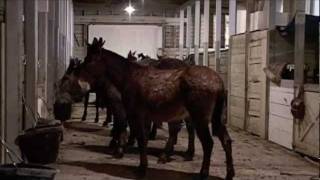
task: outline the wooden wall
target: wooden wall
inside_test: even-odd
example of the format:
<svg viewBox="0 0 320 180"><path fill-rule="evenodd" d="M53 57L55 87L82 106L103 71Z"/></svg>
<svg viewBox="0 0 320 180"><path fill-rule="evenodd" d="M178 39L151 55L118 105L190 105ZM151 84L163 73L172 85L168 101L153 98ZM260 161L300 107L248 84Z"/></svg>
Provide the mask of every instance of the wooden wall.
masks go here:
<svg viewBox="0 0 320 180"><path fill-rule="evenodd" d="M267 41L268 31L259 31L253 32L249 34L248 55L247 70L248 74L247 85L247 100L248 106L246 124L246 129L250 132L264 138L266 135L266 130L267 106L266 102L269 101L266 99L267 95L267 81L266 76L262 69L267 66L268 56L268 48Z"/></svg>
<svg viewBox="0 0 320 180"><path fill-rule="evenodd" d="M228 111L228 123L233 126L238 128L245 129L245 111L246 113L245 104L245 80L246 82L245 73L246 69L245 58L245 37L244 33L239 35L233 36L231 37L230 52L230 67L229 84Z"/></svg>

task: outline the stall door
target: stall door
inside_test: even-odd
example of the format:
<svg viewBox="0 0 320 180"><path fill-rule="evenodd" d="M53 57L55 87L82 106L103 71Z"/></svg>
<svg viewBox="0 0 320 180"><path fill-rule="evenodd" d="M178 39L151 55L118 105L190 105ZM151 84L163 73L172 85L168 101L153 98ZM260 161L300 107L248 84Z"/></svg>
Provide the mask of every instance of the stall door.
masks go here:
<svg viewBox="0 0 320 180"><path fill-rule="evenodd" d="M247 96L246 100L248 104L247 105L248 109L246 119L246 127L247 131L257 135L263 138L267 137L266 136L266 115L267 105L266 101L267 93L267 81L265 73L263 72L263 68L266 67L267 59L267 54L268 50L267 45L267 41L268 31L258 31L250 33L249 37L247 71L248 75L247 86L248 84Z"/></svg>
<svg viewBox="0 0 320 180"><path fill-rule="evenodd" d="M243 129L245 128L245 71L246 67L245 62L245 35L243 34L241 35L236 35L231 37L230 59L229 80L229 86L228 109L228 122L231 126Z"/></svg>
<svg viewBox="0 0 320 180"><path fill-rule="evenodd" d="M320 97L319 99L320 93L318 92L305 92L305 104L306 108L304 120L300 120L296 119L294 123L294 142L293 146L295 150L304 154L306 154L316 158L320 157L319 148L319 140L320 142L319 135L319 108Z"/></svg>

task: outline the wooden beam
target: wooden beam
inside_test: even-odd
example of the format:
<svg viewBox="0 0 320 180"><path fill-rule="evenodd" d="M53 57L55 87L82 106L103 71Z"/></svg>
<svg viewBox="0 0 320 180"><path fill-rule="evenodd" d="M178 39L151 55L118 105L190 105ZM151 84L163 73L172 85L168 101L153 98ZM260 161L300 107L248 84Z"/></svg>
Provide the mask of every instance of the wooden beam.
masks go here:
<svg viewBox="0 0 320 180"><path fill-rule="evenodd" d="M48 52L47 73L47 88L46 86L47 92L47 102L49 113L52 114L53 112L53 108L55 92L54 84L56 81L55 76L56 70L55 72L57 60L56 57L56 43L57 43L55 30L56 24L55 18L56 1L52 1L50 0L49 3L48 24Z"/></svg>
<svg viewBox="0 0 320 180"><path fill-rule="evenodd" d="M187 30L186 39L187 55L191 54L190 53L190 52L192 45L192 25L193 27L192 22L192 8L193 7L189 6L187 8Z"/></svg>
<svg viewBox="0 0 320 180"><path fill-rule="evenodd" d="M204 47L203 64L204 66L208 66L208 57L209 35L209 29L210 13L210 0L204 0L204 36L203 49Z"/></svg>
<svg viewBox="0 0 320 180"><path fill-rule="evenodd" d="M196 65L199 65L199 49L200 33L200 0L197 0L195 3L195 24L194 41L194 47L195 61Z"/></svg>
<svg viewBox="0 0 320 180"><path fill-rule="evenodd" d="M215 71L218 72L219 72L220 59L220 55L221 39L221 26L222 10L222 0L216 0L216 28L215 45Z"/></svg>
<svg viewBox="0 0 320 180"><path fill-rule="evenodd" d="M179 58L182 59L183 59L183 55L184 41L184 25L185 23L184 10L180 10L180 18L179 33Z"/></svg>
<svg viewBox="0 0 320 180"><path fill-rule="evenodd" d="M25 3L25 36L26 64L26 75L25 80L26 78L25 89L25 99L27 104L30 108L35 114L37 110L37 101L38 97L37 92L37 73L38 67L37 69L38 61L38 6L36 0L31 0L27 2L29 3ZM27 111L25 115L25 119L24 126L25 128L29 128L33 126L35 120L33 114Z"/></svg>
<svg viewBox="0 0 320 180"><path fill-rule="evenodd" d="M38 40L39 48L39 65L38 78L38 82L40 86L41 92L38 92L40 97L47 102L47 74L48 64L47 66L48 60L48 12L39 12L39 36ZM37 107L40 108L40 112L39 112L43 117L47 117L47 110L43 107ZM43 2L45 1L40 1Z"/></svg>
<svg viewBox="0 0 320 180"><path fill-rule="evenodd" d="M305 1L301 0L296 0L296 6L295 4L296 9L295 26L295 35L294 60L295 64L294 79L294 83L296 88L303 85L304 81L304 58L305 38Z"/></svg>
<svg viewBox="0 0 320 180"><path fill-rule="evenodd" d="M108 15L104 16L98 15L87 15L85 16L75 16L74 18L75 24L166 24L179 25L180 21L180 18L156 17L157 16L131 16L131 19L127 16L119 15ZM188 21L185 17L184 22Z"/></svg>

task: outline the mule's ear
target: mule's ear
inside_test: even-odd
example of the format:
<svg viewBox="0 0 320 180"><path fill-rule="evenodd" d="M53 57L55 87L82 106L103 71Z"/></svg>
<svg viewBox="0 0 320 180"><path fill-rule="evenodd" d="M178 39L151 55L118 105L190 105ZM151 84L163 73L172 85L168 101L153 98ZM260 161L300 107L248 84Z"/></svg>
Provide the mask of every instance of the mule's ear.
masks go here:
<svg viewBox="0 0 320 180"><path fill-rule="evenodd" d="M132 56L132 54L131 49L128 54L128 57Z"/></svg>
<svg viewBox="0 0 320 180"><path fill-rule="evenodd" d="M158 55L157 54L157 58L160 59L163 57Z"/></svg>
<svg viewBox="0 0 320 180"><path fill-rule="evenodd" d="M135 50L132 54L134 57L136 53L136 52Z"/></svg>
<svg viewBox="0 0 320 180"><path fill-rule="evenodd" d="M92 43L92 45L94 45L98 43L98 40L95 36Z"/></svg>

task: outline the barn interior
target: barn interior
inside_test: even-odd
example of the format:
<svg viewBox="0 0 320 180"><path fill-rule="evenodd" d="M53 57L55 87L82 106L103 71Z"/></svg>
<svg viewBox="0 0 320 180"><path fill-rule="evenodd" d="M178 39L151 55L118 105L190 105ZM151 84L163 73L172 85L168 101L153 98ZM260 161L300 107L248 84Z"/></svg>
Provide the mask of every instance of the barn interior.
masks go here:
<svg viewBox="0 0 320 180"><path fill-rule="evenodd" d="M168 141L170 128L165 119L162 124L154 122L157 126L157 134L153 137L149 137L147 148L148 166L144 179L277 179L312 180L320 179L320 89L319 85L320 1L316 0L0 0L0 90L0 179L43 179L72 180L139 179L136 170L141 160L141 151L138 144L124 148L123 158L116 157L114 148L109 146L114 137L114 130L118 119L115 113L109 115L108 111L114 108L107 101L98 99L98 93L89 82L83 82L76 73L67 74L77 61L81 65L91 61L92 46L102 38L104 42L102 48L112 51L127 59L135 52L136 64L151 70L159 68L149 65L142 65L141 55L154 59L156 63L161 63L163 59L178 60L188 64L174 70L202 68L215 72L223 82L225 98L222 115L222 119L232 139L232 153L235 176L230 178L226 162L225 147L218 137L213 137L214 144L207 177L197 176L201 168L204 154L201 142L196 135L193 159L187 159L184 154L190 144L190 134L187 121L179 124L181 128L174 146L174 150L166 162L159 160ZM86 95L82 94L80 101L69 100L74 94L70 91L62 93L64 81L77 77L77 88L88 91ZM206 85L211 82L194 74L195 79ZM136 105L125 111L142 111ZM123 91L119 89L120 97L130 96ZM132 127L129 123L126 130L131 133ZM136 131L144 133L144 129L137 128ZM177 94L182 96L185 92L181 90ZM210 133L215 136L210 124ZM195 99L191 104L199 103ZM202 110L211 104L205 104ZM180 116L173 108L175 115ZM160 91L164 88L159 84Z"/></svg>

